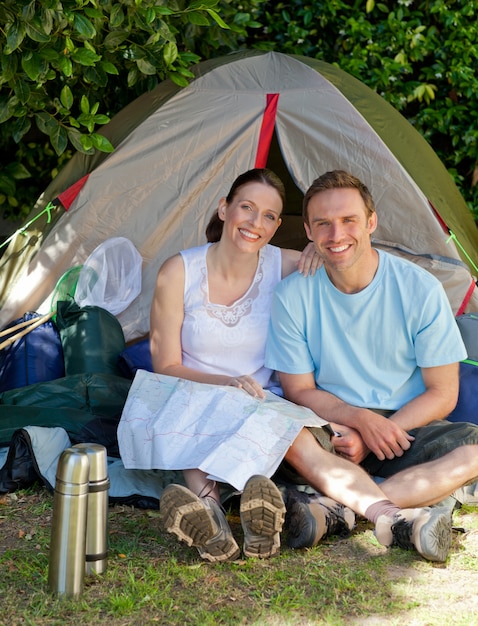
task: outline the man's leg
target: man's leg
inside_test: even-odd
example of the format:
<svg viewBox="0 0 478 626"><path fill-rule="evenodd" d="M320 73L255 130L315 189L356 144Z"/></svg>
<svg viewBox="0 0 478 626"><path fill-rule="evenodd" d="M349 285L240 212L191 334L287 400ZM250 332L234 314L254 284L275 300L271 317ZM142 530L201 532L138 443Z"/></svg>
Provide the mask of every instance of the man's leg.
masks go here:
<svg viewBox="0 0 478 626"><path fill-rule="evenodd" d="M449 515L438 509L421 508L413 509L401 509L391 501L387 497L381 489L362 468L322 448L310 431L304 428L291 446L285 458L306 480L313 488L338 501L375 523L375 533L379 542L386 546L397 545L406 549L413 548L425 558L435 561L445 562L451 543L451 520Z"/></svg>
<svg viewBox="0 0 478 626"><path fill-rule="evenodd" d="M427 506L440 502L454 491L469 482L478 479L478 445L463 445L440 458L401 471L393 476L386 479L379 485L386 496L402 508Z"/></svg>
<svg viewBox="0 0 478 626"><path fill-rule="evenodd" d="M390 499L362 468L345 459L323 449L317 442L314 436L306 428L302 430L285 456L286 461L291 464L300 475L316 490L340 502L365 517L367 509L378 502Z"/></svg>

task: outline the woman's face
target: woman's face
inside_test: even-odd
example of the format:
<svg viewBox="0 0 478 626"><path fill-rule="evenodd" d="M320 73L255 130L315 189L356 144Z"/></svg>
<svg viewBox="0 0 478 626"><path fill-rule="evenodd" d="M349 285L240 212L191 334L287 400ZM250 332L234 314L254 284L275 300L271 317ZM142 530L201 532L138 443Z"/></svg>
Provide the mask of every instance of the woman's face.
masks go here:
<svg viewBox="0 0 478 626"><path fill-rule="evenodd" d="M269 185L258 182L251 182L240 187L236 192L229 206L224 199L220 200L218 214L224 222L223 238L227 237L244 251L256 251L268 243L275 233L281 222L282 200L277 190Z"/></svg>

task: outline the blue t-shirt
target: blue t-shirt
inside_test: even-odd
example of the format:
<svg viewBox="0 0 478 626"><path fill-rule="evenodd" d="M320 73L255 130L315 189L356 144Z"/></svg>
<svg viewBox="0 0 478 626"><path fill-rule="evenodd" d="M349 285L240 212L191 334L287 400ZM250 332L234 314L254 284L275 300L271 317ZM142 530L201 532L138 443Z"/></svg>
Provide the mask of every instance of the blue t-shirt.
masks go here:
<svg viewBox="0 0 478 626"><path fill-rule="evenodd" d="M384 410L396 410L426 390L420 369L454 363L466 358L466 350L442 285L431 273L408 261L379 250L379 265L374 280L363 290L354 294L346 294L338 290L330 281L323 266L314 276L303 277L299 272L292 274L278 285L274 294L266 353L266 365L281 372L293 374L314 373L317 387L331 393L351 405Z"/></svg>

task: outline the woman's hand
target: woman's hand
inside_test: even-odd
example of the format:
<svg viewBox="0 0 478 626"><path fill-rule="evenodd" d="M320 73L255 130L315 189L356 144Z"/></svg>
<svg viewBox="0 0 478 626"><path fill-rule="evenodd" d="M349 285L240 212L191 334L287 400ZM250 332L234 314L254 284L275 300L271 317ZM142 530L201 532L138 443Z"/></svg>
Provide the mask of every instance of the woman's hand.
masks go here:
<svg viewBox="0 0 478 626"><path fill-rule="evenodd" d="M298 266L297 268L300 273L305 276L309 275L313 276L318 268L319 269L322 264L322 259L317 252L313 243L309 242L302 252L298 262Z"/></svg>
<svg viewBox="0 0 478 626"><path fill-rule="evenodd" d="M237 387L243 389L250 395L257 398L262 399L266 397L264 390L260 384L256 380L250 376L246 375L242 375L235 377L231 378L227 384L231 386Z"/></svg>

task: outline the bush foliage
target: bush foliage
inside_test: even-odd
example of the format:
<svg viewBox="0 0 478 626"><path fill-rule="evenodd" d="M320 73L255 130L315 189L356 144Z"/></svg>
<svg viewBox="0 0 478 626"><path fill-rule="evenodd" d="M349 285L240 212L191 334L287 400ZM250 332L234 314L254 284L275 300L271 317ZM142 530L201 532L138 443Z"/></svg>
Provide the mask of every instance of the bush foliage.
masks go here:
<svg viewBox="0 0 478 626"><path fill-rule="evenodd" d="M50 0L23 2L7 0L0 4L0 22L3 36L0 40L0 146L1 150L0 207L7 216L28 213L36 199L74 150L90 153L96 150L109 151L113 148L101 134L101 126L129 102L167 77L184 86L191 77L190 67L201 59L214 57L245 46L304 55L334 63L375 90L403 114L431 144L448 169L474 213L478 218L477 163L478 111L478 2L461 0L351 0L264 2L257 0L126 0L119 2L108 0Z"/></svg>

